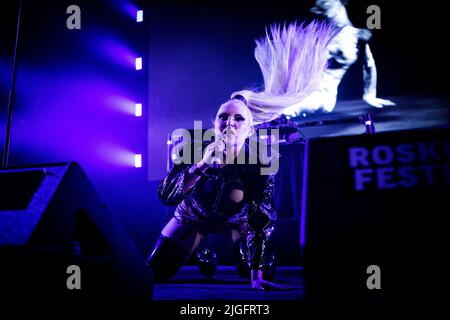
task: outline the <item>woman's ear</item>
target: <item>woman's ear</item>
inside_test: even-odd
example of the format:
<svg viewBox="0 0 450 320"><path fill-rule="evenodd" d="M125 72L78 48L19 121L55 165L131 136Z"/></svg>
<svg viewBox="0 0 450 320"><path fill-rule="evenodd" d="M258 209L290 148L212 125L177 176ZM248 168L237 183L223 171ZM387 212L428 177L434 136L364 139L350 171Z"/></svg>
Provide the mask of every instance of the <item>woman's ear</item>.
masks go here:
<svg viewBox="0 0 450 320"><path fill-rule="evenodd" d="M255 132L255 129L252 125L249 129L248 137L252 136Z"/></svg>

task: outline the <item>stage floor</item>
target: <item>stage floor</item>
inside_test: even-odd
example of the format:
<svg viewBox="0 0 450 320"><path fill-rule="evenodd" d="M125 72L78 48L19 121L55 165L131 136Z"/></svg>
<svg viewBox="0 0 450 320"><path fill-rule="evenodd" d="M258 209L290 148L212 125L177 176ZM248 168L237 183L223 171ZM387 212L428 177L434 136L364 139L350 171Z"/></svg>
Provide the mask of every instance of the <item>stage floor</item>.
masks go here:
<svg viewBox="0 0 450 320"><path fill-rule="evenodd" d="M284 300L304 300L303 267L278 267L275 282L290 287L285 291L259 291L251 288L248 280L239 278L234 266L219 266L214 276L210 278L203 276L196 266L183 266L174 278L167 283L154 285L154 301L171 300L264 300L269 301Z"/></svg>

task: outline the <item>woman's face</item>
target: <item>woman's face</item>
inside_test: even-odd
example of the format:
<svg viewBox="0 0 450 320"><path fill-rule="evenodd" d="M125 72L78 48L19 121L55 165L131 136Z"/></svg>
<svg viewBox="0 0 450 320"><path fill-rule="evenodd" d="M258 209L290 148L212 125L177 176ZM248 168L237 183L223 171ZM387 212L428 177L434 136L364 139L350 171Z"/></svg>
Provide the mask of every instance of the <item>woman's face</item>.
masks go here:
<svg viewBox="0 0 450 320"><path fill-rule="evenodd" d="M253 122L251 113L247 106L242 102L238 100L230 100L222 105L218 110L215 121L215 128L216 132L219 131L227 136L227 144L235 145L239 145L243 144L245 140L253 131L252 124Z"/></svg>

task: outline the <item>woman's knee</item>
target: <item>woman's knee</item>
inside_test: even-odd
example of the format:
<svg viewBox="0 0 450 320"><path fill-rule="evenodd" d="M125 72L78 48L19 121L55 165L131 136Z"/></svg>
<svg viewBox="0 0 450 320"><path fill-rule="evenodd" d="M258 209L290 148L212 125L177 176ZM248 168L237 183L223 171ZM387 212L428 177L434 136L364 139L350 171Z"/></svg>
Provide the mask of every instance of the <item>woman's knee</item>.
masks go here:
<svg viewBox="0 0 450 320"><path fill-rule="evenodd" d="M154 248L147 258L147 262L148 266L152 269L153 275L155 281L165 281L169 279L175 275L188 256L188 253L178 244L176 240L170 238L163 235L161 235L158 240Z"/></svg>

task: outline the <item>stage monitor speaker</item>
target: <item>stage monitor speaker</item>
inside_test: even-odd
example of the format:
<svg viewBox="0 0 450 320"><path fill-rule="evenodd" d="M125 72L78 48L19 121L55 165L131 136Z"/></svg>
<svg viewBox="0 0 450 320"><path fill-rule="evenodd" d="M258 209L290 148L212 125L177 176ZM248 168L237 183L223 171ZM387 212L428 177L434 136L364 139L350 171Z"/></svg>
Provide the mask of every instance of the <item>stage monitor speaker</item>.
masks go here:
<svg viewBox="0 0 450 320"><path fill-rule="evenodd" d="M151 270L146 266L144 259L120 224L101 199L81 167L75 162L70 162L29 168L18 168L0 171L0 289L3 300L18 301L54 298L68 300L110 300L114 299L148 301L152 301L153 285Z"/></svg>
<svg viewBox="0 0 450 320"><path fill-rule="evenodd" d="M426 129L414 131L402 131L378 133L374 135L362 135L318 138L312 139L307 143L305 180L303 213L306 218L306 239L304 247L305 275L305 297L313 302L347 302L390 303L420 301L436 297L443 280L447 276L445 252L448 242L448 220L450 192L450 131L446 129Z"/></svg>

